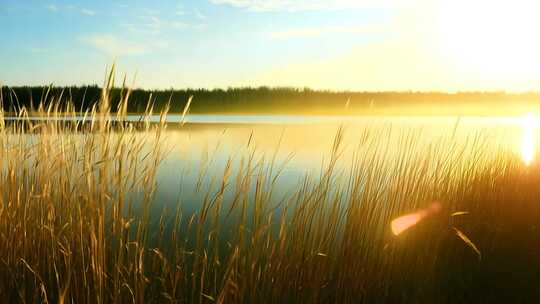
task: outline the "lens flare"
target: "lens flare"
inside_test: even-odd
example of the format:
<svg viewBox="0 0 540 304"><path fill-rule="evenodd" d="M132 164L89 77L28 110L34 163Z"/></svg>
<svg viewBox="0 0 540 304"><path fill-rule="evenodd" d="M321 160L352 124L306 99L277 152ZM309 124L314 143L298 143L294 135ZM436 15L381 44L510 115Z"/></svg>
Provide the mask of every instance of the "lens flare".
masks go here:
<svg viewBox="0 0 540 304"><path fill-rule="evenodd" d="M395 219L391 223L391 229L393 234L397 236L410 228L414 226L427 217L439 212L441 208L440 202L434 202L427 208L418 210L417 212L401 216Z"/></svg>

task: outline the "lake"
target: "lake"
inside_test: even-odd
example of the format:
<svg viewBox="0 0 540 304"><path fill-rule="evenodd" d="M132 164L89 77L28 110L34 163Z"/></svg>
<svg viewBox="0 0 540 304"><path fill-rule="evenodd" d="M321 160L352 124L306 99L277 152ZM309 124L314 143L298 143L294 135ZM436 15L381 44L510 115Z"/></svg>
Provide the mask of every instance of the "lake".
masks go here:
<svg viewBox="0 0 540 304"><path fill-rule="evenodd" d="M504 151L520 157L525 164L533 163L538 152L536 130L538 122L535 116L529 115L518 117L390 116L317 116L283 115L197 115L191 114L184 118L180 115L170 115L166 117L167 130L162 144L167 152L157 173L157 202L175 205L181 197L188 197L190 201L198 201L201 197L194 197L193 191L199 192L202 185L210 188L218 186L213 179L219 179L229 160L233 172L250 154L256 155L253 161L272 166L280 172L276 182L276 191L283 194L292 193L307 175L314 178L320 175L329 160L336 135L339 130L343 130L342 151L338 167L345 175L351 170L353 158L364 151L372 150L385 151L385 162L395 161L401 150L414 148L420 155L435 144L452 144L454 149L463 148L467 150L467 146L480 145L484 151L493 151L485 155L497 156L496 151ZM128 115L126 120L132 122L144 120L140 115ZM144 117L147 122L156 123L160 121L160 115ZM74 119L57 116L47 120L68 121ZM8 122L29 118L6 118ZM83 116L76 116L77 121L89 120ZM30 121L39 121L43 118L29 117Z"/></svg>
<svg viewBox="0 0 540 304"><path fill-rule="evenodd" d="M538 151L536 144L536 120L533 116L513 117L396 117L306 116L188 115L183 126L178 123L182 121L181 115L169 115L167 119L168 127L164 141L168 153L157 173L157 206L167 205L173 208L181 200L189 211L196 211L198 206L189 202L200 202L205 193L218 187L228 161L231 162L232 177L237 174L235 170L252 154L255 162L259 161L267 166L272 164L280 174L275 183L276 201L292 195L306 177L316 179L320 177L330 158L335 137L339 129L343 129L342 152L337 168L341 175L347 176L353 168L353 159L364 151L378 150L387 152L384 156L389 176L394 169L391 164L403 157L402 152L413 147L419 155L428 155L426 151L438 144L448 144L448 148L469 150L468 146L480 146L485 153L484 158L497 157L497 151L504 151L522 159L527 164L533 162ZM151 116L149 121L159 122L159 116ZM141 117L129 115L129 120L138 121ZM429 156L435 160L438 155Z"/></svg>

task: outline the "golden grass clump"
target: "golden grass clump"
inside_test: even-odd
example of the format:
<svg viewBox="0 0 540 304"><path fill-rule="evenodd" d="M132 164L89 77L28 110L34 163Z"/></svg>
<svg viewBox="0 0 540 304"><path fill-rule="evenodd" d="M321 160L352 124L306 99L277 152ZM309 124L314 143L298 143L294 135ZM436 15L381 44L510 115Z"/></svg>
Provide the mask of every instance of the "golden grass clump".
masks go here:
<svg viewBox="0 0 540 304"><path fill-rule="evenodd" d="M46 97L36 109L19 108L14 118L0 113L0 249L0 296L6 302L87 303L283 303L434 302L461 302L490 299L483 289L504 288L508 278L501 276L484 286L474 282L487 282L483 275L505 267L499 261L519 255L523 260L512 260L507 269L526 269L520 261L534 258L523 248L537 240L533 227L540 209L536 204L538 173L534 167L524 168L513 155L504 151L486 151L482 135L460 142L450 137L420 148L416 132L401 132L397 149L390 149L387 129L367 129L362 133L352 159L344 159L343 128L338 131L328 159L319 176L306 176L292 194L282 197L275 185L283 169L273 158L269 162L253 148L238 160L230 159L223 170L210 184L198 183L196 191L202 194L195 213L185 212L180 203L174 212L154 208L157 186L156 175L166 155L167 111L160 113L160 123L150 124L151 105L139 122L127 122L126 117L129 89L123 90L122 101L116 109L111 109L108 91L115 81L111 72L98 105L84 113L77 113L69 103L63 106L60 97ZM440 202L441 211L398 236L391 235L390 222L396 217L425 207L435 201ZM535 260L526 266L536 270L539 262ZM214 171L200 167L202 176ZM526 281L524 288L537 281ZM477 287L477 294L466 291Z"/></svg>

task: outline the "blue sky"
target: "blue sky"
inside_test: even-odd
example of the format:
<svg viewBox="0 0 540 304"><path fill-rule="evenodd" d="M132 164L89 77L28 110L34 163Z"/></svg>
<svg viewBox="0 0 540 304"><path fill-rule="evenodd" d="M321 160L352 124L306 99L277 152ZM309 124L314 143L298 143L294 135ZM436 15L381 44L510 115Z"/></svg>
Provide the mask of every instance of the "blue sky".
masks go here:
<svg viewBox="0 0 540 304"><path fill-rule="evenodd" d="M136 87L152 88L219 87L257 85L309 87L324 89L379 90L453 90L475 88L499 89L511 82L510 88L529 89L539 79L534 70L528 79L485 78L481 73L491 62L470 70L466 60L469 55L450 50L461 43L460 38L440 43L441 29L451 29L448 37L467 36L454 30L452 14L441 28L438 2L423 0L380 1L368 0L236 0L96 1L0 0L0 32L3 42L0 48L0 82L9 85L57 84L61 85L102 83L107 66L116 61L120 72L130 79L136 74ZM463 3L453 7L457 13L468 7ZM508 69L494 72L509 74ZM476 20L469 20L472 27Z"/></svg>

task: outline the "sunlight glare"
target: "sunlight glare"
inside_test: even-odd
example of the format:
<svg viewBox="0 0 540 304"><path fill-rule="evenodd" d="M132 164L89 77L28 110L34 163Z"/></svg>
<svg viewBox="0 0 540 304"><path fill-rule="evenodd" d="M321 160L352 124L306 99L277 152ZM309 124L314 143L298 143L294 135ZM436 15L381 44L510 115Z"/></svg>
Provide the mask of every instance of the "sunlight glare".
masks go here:
<svg viewBox="0 0 540 304"><path fill-rule="evenodd" d="M535 137L536 127L538 123L538 118L533 114L526 114L522 119L523 134L522 137L522 147L521 152L523 161L526 165L530 165L534 159L535 149L536 144Z"/></svg>
<svg viewBox="0 0 540 304"><path fill-rule="evenodd" d="M507 76L511 73L513 77L525 78L529 79L540 65L539 53L540 49L540 40L536 39L537 31L540 27L540 18L537 17L537 13L540 9L540 2L532 0L517 0L513 1L503 0L498 1L478 0L473 1L463 0L441 1L439 16L440 41L442 49L453 60L452 64L470 68L480 71L492 79Z"/></svg>

